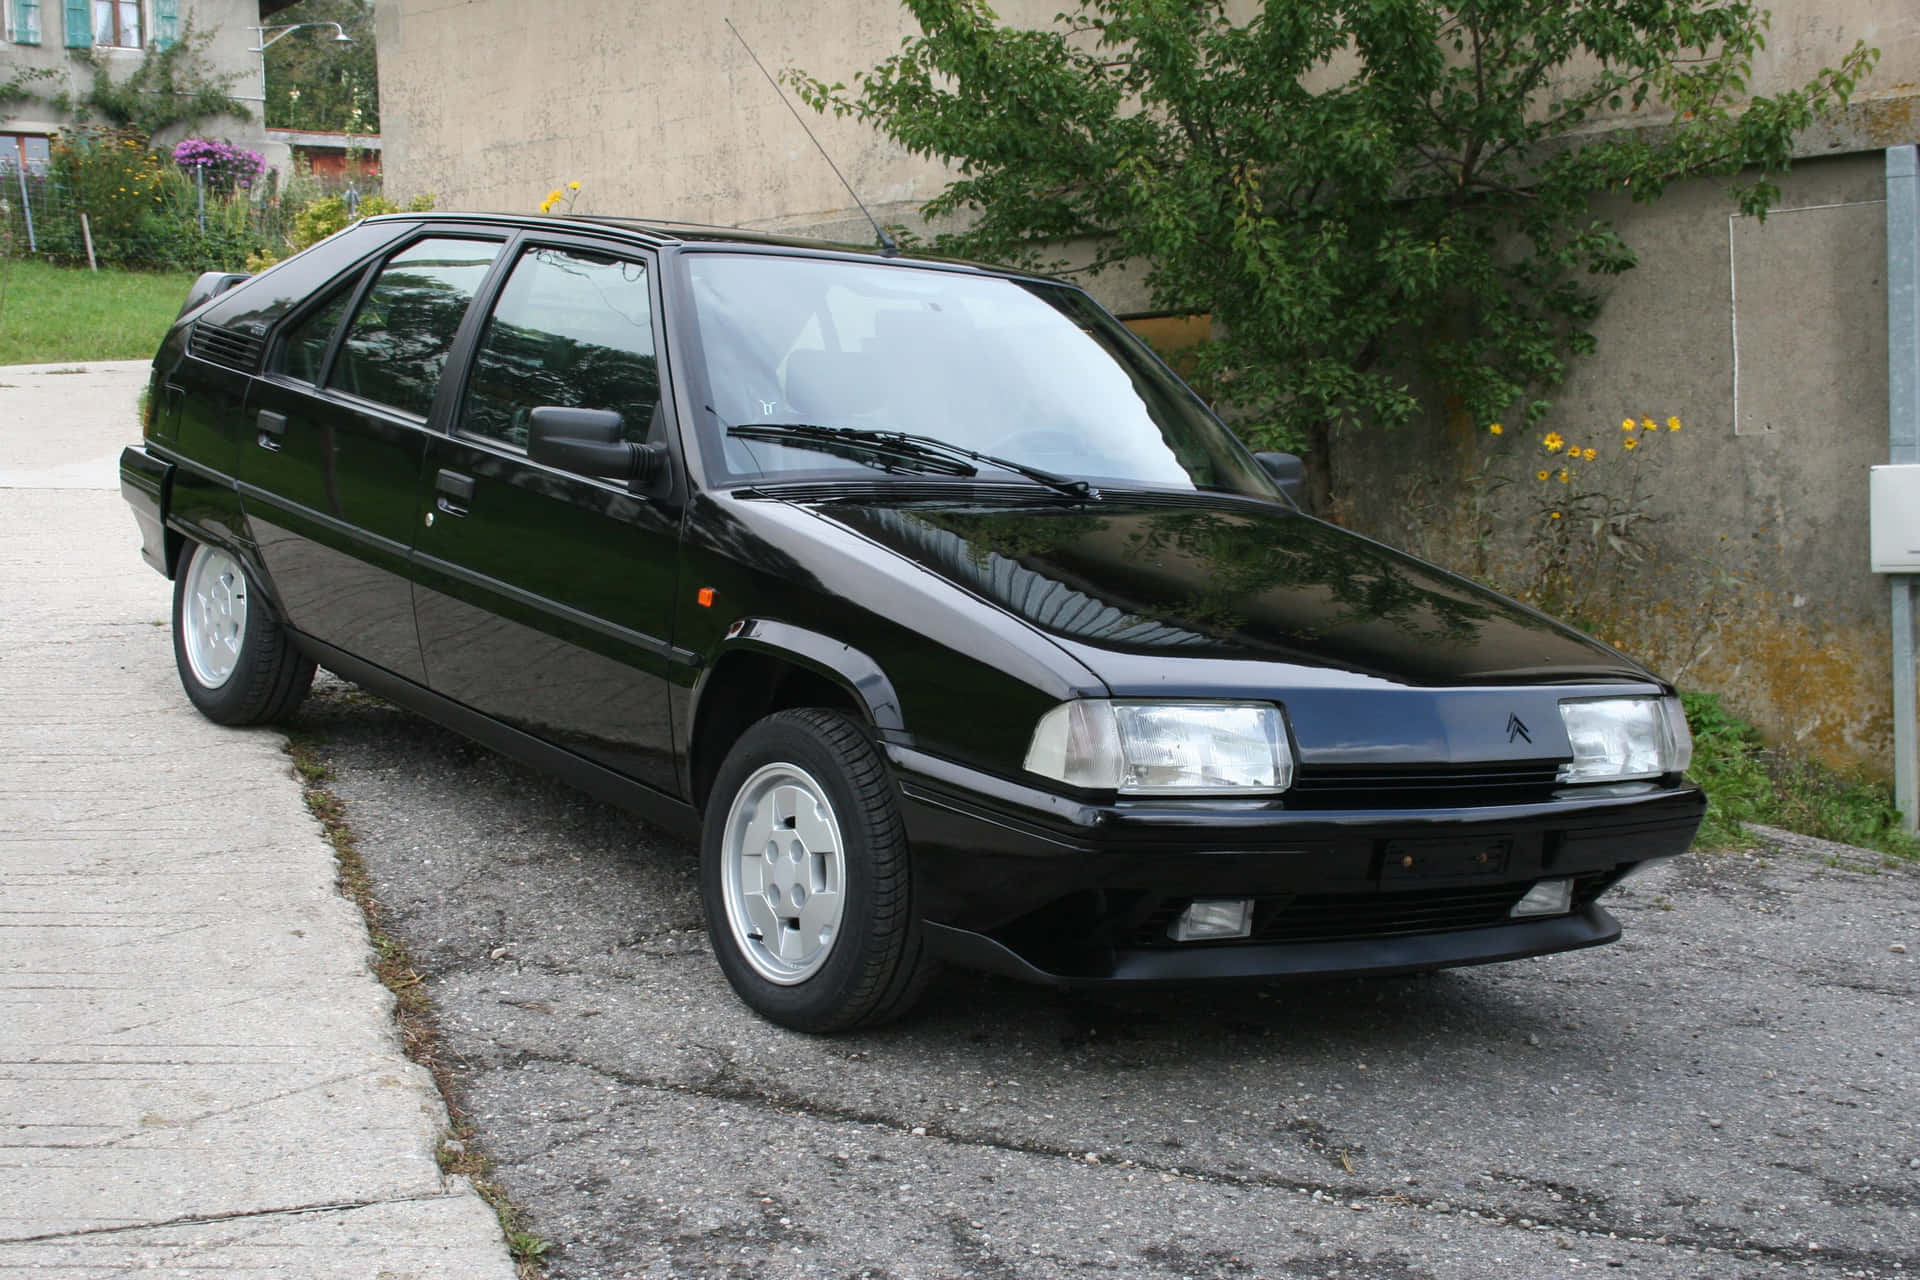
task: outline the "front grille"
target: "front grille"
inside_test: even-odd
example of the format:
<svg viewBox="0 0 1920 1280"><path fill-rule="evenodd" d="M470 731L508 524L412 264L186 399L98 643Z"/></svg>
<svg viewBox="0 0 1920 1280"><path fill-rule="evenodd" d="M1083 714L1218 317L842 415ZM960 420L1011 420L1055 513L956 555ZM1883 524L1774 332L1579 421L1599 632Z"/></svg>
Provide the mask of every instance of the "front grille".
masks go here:
<svg viewBox="0 0 1920 1280"><path fill-rule="evenodd" d="M1510 764L1401 768L1362 766L1302 766L1284 800L1288 809L1405 808L1446 808L1534 802L1546 798L1558 785L1558 762L1530 762Z"/></svg>
<svg viewBox="0 0 1920 1280"><path fill-rule="evenodd" d="M226 328L202 322L194 325L188 340L188 353L199 359L246 372L254 372L259 362L263 346L261 339Z"/></svg>
<svg viewBox="0 0 1920 1280"><path fill-rule="evenodd" d="M1530 881L1388 893L1279 895L1255 898L1251 938L1217 945L1253 943L1306 943L1387 938L1449 932L1511 923L1510 911L1534 882ZM1167 931L1191 899L1165 899L1132 934L1126 945L1140 948L1188 947L1205 943L1174 943ZM1614 871L1590 873L1574 878L1573 907L1576 911L1593 902L1617 877Z"/></svg>

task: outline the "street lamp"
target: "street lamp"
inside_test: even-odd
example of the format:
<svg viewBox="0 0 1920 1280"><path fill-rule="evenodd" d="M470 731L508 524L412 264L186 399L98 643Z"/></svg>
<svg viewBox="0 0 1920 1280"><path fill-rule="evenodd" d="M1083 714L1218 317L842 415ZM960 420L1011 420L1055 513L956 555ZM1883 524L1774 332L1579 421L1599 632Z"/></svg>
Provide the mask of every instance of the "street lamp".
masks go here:
<svg viewBox="0 0 1920 1280"><path fill-rule="evenodd" d="M307 22L278 26L261 26L248 28L255 31L260 43L250 51L261 53L280 39L292 32L306 28L331 26L336 32L333 42L337 44L355 43L338 22Z"/></svg>
<svg viewBox="0 0 1920 1280"><path fill-rule="evenodd" d="M259 55L261 79L261 90L262 122L264 127L267 102L267 78L264 51L283 37L301 29L321 27L332 27L336 33L331 42L337 45L347 45L355 43L338 22L326 21L317 21L274 26L256 26L247 28L256 33L258 43L250 50Z"/></svg>

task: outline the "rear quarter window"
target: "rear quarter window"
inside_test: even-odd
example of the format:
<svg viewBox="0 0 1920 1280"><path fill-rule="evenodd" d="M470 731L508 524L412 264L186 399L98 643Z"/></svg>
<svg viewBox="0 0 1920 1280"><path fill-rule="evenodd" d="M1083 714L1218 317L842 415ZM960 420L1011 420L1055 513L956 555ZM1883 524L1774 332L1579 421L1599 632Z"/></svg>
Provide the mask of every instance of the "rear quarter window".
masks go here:
<svg viewBox="0 0 1920 1280"><path fill-rule="evenodd" d="M259 337L357 261L362 261L416 229L418 223L402 222L362 222L278 264L215 299L199 317L201 321Z"/></svg>

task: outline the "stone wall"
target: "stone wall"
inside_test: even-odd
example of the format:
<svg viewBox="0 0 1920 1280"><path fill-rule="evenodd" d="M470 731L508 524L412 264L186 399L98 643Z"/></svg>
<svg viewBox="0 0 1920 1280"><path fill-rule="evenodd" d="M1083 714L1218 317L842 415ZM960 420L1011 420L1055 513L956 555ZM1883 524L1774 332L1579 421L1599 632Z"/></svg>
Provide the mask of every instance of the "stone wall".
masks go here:
<svg viewBox="0 0 1920 1280"><path fill-rule="evenodd" d="M1340 509L1352 525L1590 620L1602 635L1688 687L1714 690L1780 740L1834 764L1886 772L1891 746L1888 596L1884 579L1868 571L1867 468L1888 458L1883 155L1868 153L1801 162L1782 184L1783 199L1764 221L1739 215L1721 182L1683 183L1655 205L1610 208L1641 263L1610 286L1595 355L1577 364L1538 428L1509 424L1497 438L1476 422L1426 423L1336 449ZM1625 552L1604 544L1580 521L1578 494L1637 495ZM1547 548L1563 537L1572 555L1562 581L1542 581ZM1601 455L1591 465L1543 447L1547 432ZM1660 430L1623 432L1624 418L1652 419ZM1551 528L1556 507L1569 527Z"/></svg>

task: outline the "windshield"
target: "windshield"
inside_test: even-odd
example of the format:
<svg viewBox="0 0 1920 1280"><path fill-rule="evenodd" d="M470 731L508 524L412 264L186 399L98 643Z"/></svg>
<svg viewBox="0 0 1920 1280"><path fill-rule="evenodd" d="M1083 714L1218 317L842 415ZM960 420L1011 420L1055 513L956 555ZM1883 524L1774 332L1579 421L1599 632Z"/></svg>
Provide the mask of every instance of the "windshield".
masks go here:
<svg viewBox="0 0 1920 1280"><path fill-rule="evenodd" d="M1276 495L1265 475L1209 412L1108 314L1078 290L1056 285L911 266L746 254L700 253L684 257L697 309L708 395L701 424L704 454L722 459L726 479L754 481L842 475L869 478L912 468L896 452L821 447L819 436L742 429L765 424L914 435L1054 474L1102 483ZM982 479L1016 481L1017 474L982 463Z"/></svg>

